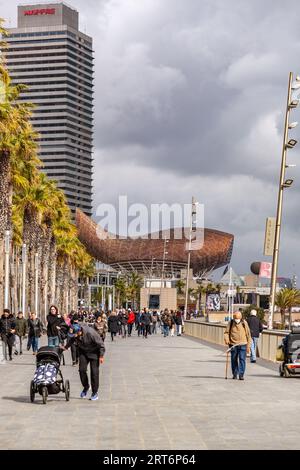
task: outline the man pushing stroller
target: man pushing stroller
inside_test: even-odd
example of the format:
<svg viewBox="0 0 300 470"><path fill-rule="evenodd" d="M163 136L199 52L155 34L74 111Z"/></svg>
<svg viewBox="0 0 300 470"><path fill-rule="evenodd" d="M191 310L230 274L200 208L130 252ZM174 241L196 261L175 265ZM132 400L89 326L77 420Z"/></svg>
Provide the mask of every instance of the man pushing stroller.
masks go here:
<svg viewBox="0 0 300 470"><path fill-rule="evenodd" d="M69 348L73 343L78 347L79 359L79 373L83 389L80 395L81 398L85 398L89 389L90 389L87 371L88 364L90 364L91 381L92 393L90 399L93 401L98 400L99 378L99 365L104 362L105 349L103 340L96 330L86 325L74 324L69 328L68 338L66 346L59 346L64 350Z"/></svg>

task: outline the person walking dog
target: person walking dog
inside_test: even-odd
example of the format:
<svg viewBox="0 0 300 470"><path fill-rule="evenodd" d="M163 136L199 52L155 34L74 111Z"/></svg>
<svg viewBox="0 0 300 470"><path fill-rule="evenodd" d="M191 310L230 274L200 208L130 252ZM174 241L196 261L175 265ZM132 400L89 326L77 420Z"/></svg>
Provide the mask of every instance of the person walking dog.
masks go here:
<svg viewBox="0 0 300 470"><path fill-rule="evenodd" d="M231 348L231 365L232 369L233 379L237 379L238 375L240 380L244 380L245 371L246 367L246 354L250 352L250 348L252 340L250 331L247 322L243 320L241 312L235 312L233 315L233 319L228 324L224 333L224 338L225 344Z"/></svg>

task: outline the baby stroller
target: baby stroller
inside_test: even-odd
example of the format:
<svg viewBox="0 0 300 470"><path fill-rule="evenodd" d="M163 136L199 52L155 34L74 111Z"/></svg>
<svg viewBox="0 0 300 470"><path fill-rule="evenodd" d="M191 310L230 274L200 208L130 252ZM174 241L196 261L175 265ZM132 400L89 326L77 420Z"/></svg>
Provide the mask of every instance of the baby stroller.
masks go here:
<svg viewBox="0 0 300 470"><path fill-rule="evenodd" d="M287 378L293 375L300 374L300 328L296 328L294 327L289 335L286 336L283 340L282 345L284 360L280 365L279 369L279 373L281 377Z"/></svg>
<svg viewBox="0 0 300 470"><path fill-rule="evenodd" d="M48 395L55 394L61 392L65 393L66 402L70 400L70 384L68 380L64 381L60 367L62 352L59 348L46 346L40 348L37 353L36 360L37 367L33 379L30 384L30 399L33 404L36 395L34 394L38 393L42 396L43 404L46 404Z"/></svg>

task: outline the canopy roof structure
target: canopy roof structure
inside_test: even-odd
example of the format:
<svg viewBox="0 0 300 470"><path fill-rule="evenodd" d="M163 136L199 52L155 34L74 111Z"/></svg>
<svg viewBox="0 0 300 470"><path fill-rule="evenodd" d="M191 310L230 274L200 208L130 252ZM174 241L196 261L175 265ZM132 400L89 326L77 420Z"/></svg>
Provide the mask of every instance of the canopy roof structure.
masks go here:
<svg viewBox="0 0 300 470"><path fill-rule="evenodd" d="M79 239L94 258L121 271L136 271L144 275L161 275L162 269L165 276L174 277L182 269L186 269L189 243L184 234L184 229L171 229L149 234L138 238L127 238L107 233L90 218L77 208L76 215L76 223ZM211 229L197 229L196 235L199 239L203 238L203 244L195 247L193 242L191 253L191 268L195 275L227 265L230 261L233 249L234 235Z"/></svg>

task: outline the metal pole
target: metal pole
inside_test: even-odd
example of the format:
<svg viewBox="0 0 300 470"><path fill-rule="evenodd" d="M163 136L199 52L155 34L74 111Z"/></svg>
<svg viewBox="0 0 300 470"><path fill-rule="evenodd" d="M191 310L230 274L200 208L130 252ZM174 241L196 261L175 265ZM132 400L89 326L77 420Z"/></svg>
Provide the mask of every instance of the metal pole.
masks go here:
<svg viewBox="0 0 300 470"><path fill-rule="evenodd" d="M288 90L286 110L285 119L284 134L282 152L281 168L280 173L277 207L275 235L272 266L271 280L270 303L269 307L270 311L268 326L269 330L273 328L273 322L275 303L276 287L276 283L278 267L279 248L280 242L280 236L282 216L282 210L284 183L285 179L286 159L287 147L288 133L289 119L290 109L291 95L293 76L292 72L290 72L289 77Z"/></svg>
<svg viewBox="0 0 300 470"><path fill-rule="evenodd" d="M25 318L27 312L26 311L26 244L23 244L22 247L22 311Z"/></svg>
<svg viewBox="0 0 300 470"><path fill-rule="evenodd" d="M147 307L150 308L150 302L151 288L153 272L153 262L155 258L152 257L151 266L150 278L149 283L148 295L147 298L148 296L147 303Z"/></svg>
<svg viewBox="0 0 300 470"><path fill-rule="evenodd" d="M4 304L4 308L9 308L9 264L10 244L10 232L9 230L5 230L5 281Z"/></svg>
<svg viewBox="0 0 300 470"><path fill-rule="evenodd" d="M39 314L38 309L38 260L39 256L38 253L35 253L35 313L38 317Z"/></svg>
<svg viewBox="0 0 300 470"><path fill-rule="evenodd" d="M192 204L190 222L189 241L188 252L187 271L186 280L186 284L185 301L184 318L186 318L187 312L188 297L189 283L190 264L191 246L192 239L193 219L194 210L195 204L195 200L193 196L192 200Z"/></svg>
<svg viewBox="0 0 300 470"><path fill-rule="evenodd" d="M232 313L233 307L232 289L232 269L230 266L230 273L229 288L230 292L229 301L229 320L231 320L233 316L233 311Z"/></svg>
<svg viewBox="0 0 300 470"><path fill-rule="evenodd" d="M166 248L167 240L168 239L164 238L164 247L163 258L162 273L161 278L160 295L160 309L161 311L161 306L162 290L164 274L165 258L166 252Z"/></svg>

